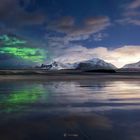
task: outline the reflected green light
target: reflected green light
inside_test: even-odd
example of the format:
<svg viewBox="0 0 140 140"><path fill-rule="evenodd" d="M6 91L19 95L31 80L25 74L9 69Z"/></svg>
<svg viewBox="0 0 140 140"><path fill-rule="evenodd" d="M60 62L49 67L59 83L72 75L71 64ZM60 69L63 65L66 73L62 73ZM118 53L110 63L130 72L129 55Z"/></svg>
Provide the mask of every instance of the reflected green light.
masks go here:
<svg viewBox="0 0 140 140"><path fill-rule="evenodd" d="M25 88L18 90L20 91L13 91L7 98L7 96L3 98L3 99L0 103L2 107L2 110L0 111L4 110L2 111L7 112L11 113L9 112L19 111L23 111L22 109L28 108L29 106L30 105L39 101L40 98L41 100L41 97L45 95L45 100L47 103L48 99L48 94L49 96L47 89L45 89L41 86L32 86L28 87L23 87Z"/></svg>
<svg viewBox="0 0 140 140"><path fill-rule="evenodd" d="M14 37L9 37L6 35L2 36L0 36L1 45L2 47L0 49L0 53L3 54L7 54L12 55L21 59L33 62L40 63L44 62L46 60L47 52L43 49L39 48L35 48L28 46L28 44L24 41L18 39Z"/></svg>
<svg viewBox="0 0 140 140"><path fill-rule="evenodd" d="M37 100L40 96L42 89L38 88L33 88L35 89L28 90L18 91L11 93L11 94L8 100L6 101L10 104L15 104L28 103L32 103L36 101L37 101Z"/></svg>

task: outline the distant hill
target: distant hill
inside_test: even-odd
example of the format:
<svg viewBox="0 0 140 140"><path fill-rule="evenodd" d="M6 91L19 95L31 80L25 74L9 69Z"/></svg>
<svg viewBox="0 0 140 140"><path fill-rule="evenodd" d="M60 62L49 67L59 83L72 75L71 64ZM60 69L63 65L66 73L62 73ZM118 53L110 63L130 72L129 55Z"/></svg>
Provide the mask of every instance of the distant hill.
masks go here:
<svg viewBox="0 0 140 140"><path fill-rule="evenodd" d="M140 72L140 61L138 62L124 65L120 70L119 68L119 71L126 72Z"/></svg>
<svg viewBox="0 0 140 140"><path fill-rule="evenodd" d="M75 63L71 64L65 63L66 64L59 62L55 62L55 61L48 65L43 64L39 67L38 68L49 70L57 70L68 69L72 69L85 71L100 70L111 70L109 69L113 70L117 68L113 65L113 64L105 62L104 60L98 58L95 58L85 61Z"/></svg>
<svg viewBox="0 0 140 140"><path fill-rule="evenodd" d="M116 68L113 64L105 62L104 60L97 58L93 58L93 59L81 62L77 65L77 69L84 70L84 71L95 70L99 70L103 69L107 70L112 69L116 69Z"/></svg>
<svg viewBox="0 0 140 140"><path fill-rule="evenodd" d="M129 68L134 69L140 69L140 60L139 62L128 64L123 67L124 68L126 69L127 68L131 69Z"/></svg>

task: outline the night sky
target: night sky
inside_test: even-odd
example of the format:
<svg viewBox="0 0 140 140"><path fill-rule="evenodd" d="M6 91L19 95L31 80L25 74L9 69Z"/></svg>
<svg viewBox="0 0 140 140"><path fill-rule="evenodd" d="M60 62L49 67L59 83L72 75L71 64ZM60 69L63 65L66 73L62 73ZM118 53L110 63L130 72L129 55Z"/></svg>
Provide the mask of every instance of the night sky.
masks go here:
<svg viewBox="0 0 140 140"><path fill-rule="evenodd" d="M38 65L50 63L52 61L59 61L65 63L72 63L90 59L95 58L100 58L117 66L117 67L121 67L126 64L135 62L140 61L140 0L0 0L0 68L17 67L25 67Z"/></svg>

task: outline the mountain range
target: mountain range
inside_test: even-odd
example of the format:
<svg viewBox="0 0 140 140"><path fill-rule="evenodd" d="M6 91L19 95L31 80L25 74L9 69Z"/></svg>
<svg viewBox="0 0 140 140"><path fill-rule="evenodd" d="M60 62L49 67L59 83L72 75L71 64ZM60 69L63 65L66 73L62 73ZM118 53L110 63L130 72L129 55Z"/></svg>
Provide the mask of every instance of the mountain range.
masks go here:
<svg viewBox="0 0 140 140"><path fill-rule="evenodd" d="M139 62L128 64L127 64L122 68L127 69L140 69L140 60Z"/></svg>
<svg viewBox="0 0 140 140"><path fill-rule="evenodd" d="M71 64L67 63L55 62L57 61L52 62L52 63L47 65L43 64L40 67L41 69L54 70L71 69L74 69L86 71L89 70L99 70L103 69L107 70L112 69L116 69L116 68L113 64L105 62L104 60L98 58L94 58L89 60L84 61Z"/></svg>
<svg viewBox="0 0 140 140"><path fill-rule="evenodd" d="M52 63L48 64L43 64L37 68L39 68L49 70L58 70L67 69L80 70L84 71L97 70L114 70L118 69L117 67L112 64L105 61L101 59L97 58L93 58L93 59L88 60L75 63L72 64L68 63L61 63L63 62L53 61ZM132 69L140 70L140 60L139 62L130 64L127 64L120 69L123 69L128 70L126 69L132 70L130 69L134 70Z"/></svg>

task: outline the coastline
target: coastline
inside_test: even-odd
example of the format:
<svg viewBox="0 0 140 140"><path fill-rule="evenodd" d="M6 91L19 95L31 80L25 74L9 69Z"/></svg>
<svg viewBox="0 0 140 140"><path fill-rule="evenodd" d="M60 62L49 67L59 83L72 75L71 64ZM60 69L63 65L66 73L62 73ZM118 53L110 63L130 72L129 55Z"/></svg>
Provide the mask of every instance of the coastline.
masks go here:
<svg viewBox="0 0 140 140"><path fill-rule="evenodd" d="M5 75L1 74L0 75L0 81L7 80L11 80L9 81L14 80L14 81L17 80L22 80L33 81L31 80L40 81L63 81L80 80L96 80L94 81L103 80L123 80L121 79L126 80L140 80L140 73L55 73L51 72L53 73L39 74L3 74Z"/></svg>

